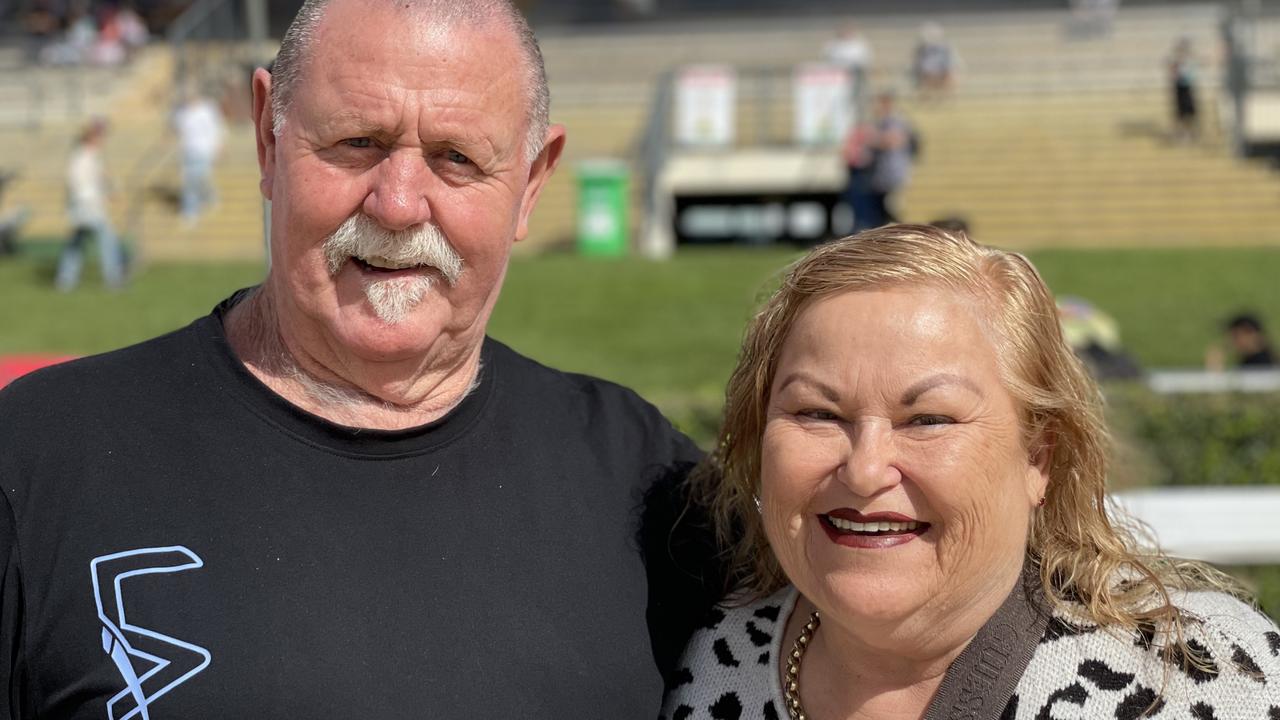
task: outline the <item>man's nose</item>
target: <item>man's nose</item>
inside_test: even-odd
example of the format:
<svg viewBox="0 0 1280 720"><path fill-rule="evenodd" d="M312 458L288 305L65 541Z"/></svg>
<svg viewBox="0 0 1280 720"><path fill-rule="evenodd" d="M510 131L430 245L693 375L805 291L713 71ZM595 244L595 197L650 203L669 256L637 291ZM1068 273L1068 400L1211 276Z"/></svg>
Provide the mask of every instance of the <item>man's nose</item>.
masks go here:
<svg viewBox="0 0 1280 720"><path fill-rule="evenodd" d="M849 443L844 460L837 471L840 481L860 497L872 497L899 484L903 478L895 463L894 446L892 435L893 429L886 423L873 421L862 421L854 424L848 431Z"/></svg>
<svg viewBox="0 0 1280 720"><path fill-rule="evenodd" d="M392 151L373 171L375 175L371 188L363 203L363 212L387 230L399 232L427 222L432 218L430 204L427 198L429 186L433 179L426 161L419 155L403 151Z"/></svg>

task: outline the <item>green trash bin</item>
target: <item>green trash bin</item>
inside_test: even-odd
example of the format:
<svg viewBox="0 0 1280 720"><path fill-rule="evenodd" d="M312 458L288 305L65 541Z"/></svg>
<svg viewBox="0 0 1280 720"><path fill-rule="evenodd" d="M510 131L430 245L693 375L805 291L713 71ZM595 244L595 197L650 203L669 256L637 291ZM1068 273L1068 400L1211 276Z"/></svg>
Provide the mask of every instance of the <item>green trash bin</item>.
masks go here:
<svg viewBox="0 0 1280 720"><path fill-rule="evenodd" d="M629 168L625 163L615 160L598 159L580 162L577 169L578 189L577 246L579 253L585 256L621 256L626 254L628 245Z"/></svg>

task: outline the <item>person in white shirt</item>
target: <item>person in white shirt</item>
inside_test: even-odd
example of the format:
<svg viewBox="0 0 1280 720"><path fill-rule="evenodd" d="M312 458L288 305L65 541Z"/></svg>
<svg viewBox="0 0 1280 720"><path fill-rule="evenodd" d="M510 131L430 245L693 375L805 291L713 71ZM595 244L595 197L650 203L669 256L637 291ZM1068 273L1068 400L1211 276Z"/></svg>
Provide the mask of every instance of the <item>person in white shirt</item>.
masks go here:
<svg viewBox="0 0 1280 720"><path fill-rule="evenodd" d="M173 125L177 134L181 154L182 174L181 209L184 221L190 226L195 224L203 210L216 202L216 195L212 181L213 165L221 149L224 135L224 125L221 111L213 101L194 93L187 97L174 113Z"/></svg>
<svg viewBox="0 0 1280 720"><path fill-rule="evenodd" d="M854 24L844 25L834 40L825 45L824 53L828 62L846 68L852 84L852 98L855 109L855 117L860 118L865 104L867 84L874 56L873 49L861 31Z"/></svg>
<svg viewBox="0 0 1280 720"><path fill-rule="evenodd" d="M98 241L103 283L112 290L121 287L124 281L124 259L117 235L111 224L108 211L108 201L111 189L101 152L107 130L107 123L99 118L90 122L78 139L69 159L66 178L68 214L72 230L68 243L61 253L55 279L57 289L64 292L72 290L79 284L83 263L84 251L91 237Z"/></svg>

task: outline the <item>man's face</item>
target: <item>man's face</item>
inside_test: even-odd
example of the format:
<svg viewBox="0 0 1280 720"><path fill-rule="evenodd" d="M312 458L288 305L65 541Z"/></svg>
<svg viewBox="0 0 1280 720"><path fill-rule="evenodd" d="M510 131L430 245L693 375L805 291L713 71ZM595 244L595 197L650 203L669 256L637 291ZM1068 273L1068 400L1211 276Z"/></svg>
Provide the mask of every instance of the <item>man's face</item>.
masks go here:
<svg viewBox="0 0 1280 720"><path fill-rule="evenodd" d="M272 275L267 281L283 323L288 323L309 342L323 342L329 351L366 360L394 360L444 354L478 345L502 282L512 243L525 235L528 215L559 154L561 131L553 128L548 150L530 166L524 148L528 108L522 57L512 33L501 25L436 27L418 12L391 4L335 0L322 20L278 137L270 134L271 115L264 98L270 79L264 72L254 78L263 194L272 201ZM397 249L413 236L433 236L436 253L397 255ZM443 272L440 259L450 246L460 260L461 273ZM388 294L395 296L394 313L377 303ZM382 235L380 243L362 243L370 233ZM327 242L336 234L347 243Z"/></svg>

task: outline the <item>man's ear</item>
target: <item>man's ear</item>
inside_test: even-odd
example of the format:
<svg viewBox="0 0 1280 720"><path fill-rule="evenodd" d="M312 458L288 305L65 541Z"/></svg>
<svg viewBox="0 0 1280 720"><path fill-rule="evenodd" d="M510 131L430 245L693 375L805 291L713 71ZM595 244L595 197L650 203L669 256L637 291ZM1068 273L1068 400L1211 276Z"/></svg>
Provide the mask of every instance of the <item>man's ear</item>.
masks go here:
<svg viewBox="0 0 1280 720"><path fill-rule="evenodd" d="M516 242L524 239L528 233L528 220L543 188L557 167L562 155L566 139L566 131L562 125L555 124L549 126L542 150L530 167L529 178L522 200L515 237Z"/></svg>
<svg viewBox="0 0 1280 720"><path fill-rule="evenodd" d="M271 100L272 75L265 68L259 68L254 71L252 78L253 112L258 161L260 169L260 191L267 200L272 200L271 195L275 169L275 153L276 139L274 131L274 117Z"/></svg>

